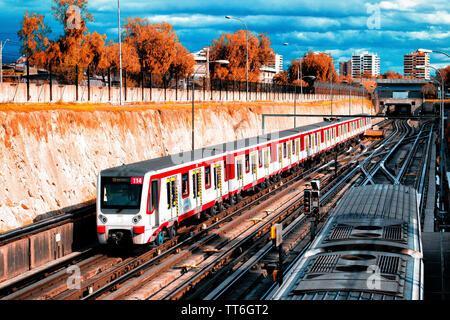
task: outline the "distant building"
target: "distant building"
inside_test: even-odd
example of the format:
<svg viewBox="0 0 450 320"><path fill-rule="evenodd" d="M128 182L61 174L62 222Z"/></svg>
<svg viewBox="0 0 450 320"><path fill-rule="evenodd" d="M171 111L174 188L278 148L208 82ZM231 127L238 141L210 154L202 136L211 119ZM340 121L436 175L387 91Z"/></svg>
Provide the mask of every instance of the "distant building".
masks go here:
<svg viewBox="0 0 450 320"><path fill-rule="evenodd" d="M353 54L351 61L351 72L352 78L356 78L365 74L369 74L375 77L380 74L380 60L377 54L373 54L366 51L359 54Z"/></svg>
<svg viewBox="0 0 450 320"><path fill-rule="evenodd" d="M339 62L339 71L341 76L344 76L351 75L352 69L352 63L351 58L350 60L341 62Z"/></svg>
<svg viewBox="0 0 450 320"><path fill-rule="evenodd" d="M425 53L416 51L409 54L404 55L404 76L408 76L417 79L422 79L429 80L430 78L429 74L430 70L429 71L430 58L428 54L429 53ZM425 69L418 69L417 66L425 66Z"/></svg>
<svg viewBox="0 0 450 320"><path fill-rule="evenodd" d="M262 65L260 68L260 76L259 81L266 83L272 83L273 79L275 75L283 70L283 56L275 53L274 63L268 66ZM204 48L197 52L191 53L196 63L194 66L194 72L196 81L206 77L207 77L208 73L207 62L209 58L208 55L208 48Z"/></svg>
<svg viewBox="0 0 450 320"><path fill-rule="evenodd" d="M207 64L208 56L208 52L209 48L205 48L193 53L191 53L196 63L194 66L194 76L196 80L207 77L208 71Z"/></svg>
<svg viewBox="0 0 450 320"><path fill-rule="evenodd" d="M260 68L260 74L259 81L265 83L272 83L273 81L273 77L277 74L283 71L283 56L278 54L275 54L275 56L274 63L269 65L269 66L262 65Z"/></svg>
<svg viewBox="0 0 450 320"><path fill-rule="evenodd" d="M275 54L275 62L272 66L275 70L276 74L277 74L282 71L283 71L283 56L278 54Z"/></svg>

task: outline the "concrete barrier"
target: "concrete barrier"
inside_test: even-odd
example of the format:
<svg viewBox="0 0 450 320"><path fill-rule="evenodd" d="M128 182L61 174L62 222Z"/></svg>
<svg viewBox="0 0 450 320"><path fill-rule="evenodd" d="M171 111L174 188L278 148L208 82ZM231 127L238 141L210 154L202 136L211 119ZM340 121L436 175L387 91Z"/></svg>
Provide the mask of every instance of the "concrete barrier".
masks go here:
<svg viewBox="0 0 450 320"><path fill-rule="evenodd" d="M95 213L79 218L73 221L62 224L41 232L34 233L25 237L7 242L0 247L0 284L5 281L50 262L64 257L73 252L91 244L96 241L96 232Z"/></svg>
<svg viewBox="0 0 450 320"><path fill-rule="evenodd" d="M88 93L88 86L78 86L78 100L75 85L52 85L52 98L50 101L50 84L42 84L30 83L29 94L29 99L27 99L27 88L26 83L0 83L0 103L24 103L75 102L108 103L119 104L119 87L111 87L110 91L107 87L91 86ZM125 102L188 102L192 100L192 91L187 89L178 89L144 88L142 94L142 88L138 87L132 87L123 92L123 98ZM295 99L298 102L326 100L330 99L329 94L296 94L292 93L274 92L262 92L249 92L249 101L294 102ZM246 101L246 91L211 91L199 89L194 92L194 101ZM349 99L349 96L344 96L334 95L332 100L342 100ZM362 98L353 95L353 99Z"/></svg>

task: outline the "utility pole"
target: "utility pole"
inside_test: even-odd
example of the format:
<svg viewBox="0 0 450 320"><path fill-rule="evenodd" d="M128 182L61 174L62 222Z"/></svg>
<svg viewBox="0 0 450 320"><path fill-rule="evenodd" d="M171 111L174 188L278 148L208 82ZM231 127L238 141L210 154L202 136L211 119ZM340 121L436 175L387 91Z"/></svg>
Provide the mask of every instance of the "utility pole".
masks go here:
<svg viewBox="0 0 450 320"><path fill-rule="evenodd" d="M123 105L122 94L122 61L121 42L121 35L120 16L120 0L117 1L118 5L118 29L119 49L119 72L120 84L119 101L120 105Z"/></svg>

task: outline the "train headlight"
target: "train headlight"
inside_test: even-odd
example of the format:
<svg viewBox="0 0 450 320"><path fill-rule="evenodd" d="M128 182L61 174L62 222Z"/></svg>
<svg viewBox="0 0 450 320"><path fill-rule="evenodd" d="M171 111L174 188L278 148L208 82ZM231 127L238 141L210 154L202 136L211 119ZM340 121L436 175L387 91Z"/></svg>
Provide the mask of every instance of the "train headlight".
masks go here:
<svg viewBox="0 0 450 320"><path fill-rule="evenodd" d="M137 224L142 218L142 216L140 215L138 215L132 218L132 220L133 224Z"/></svg>
<svg viewBox="0 0 450 320"><path fill-rule="evenodd" d="M107 222L107 218L105 216L101 215L99 215L98 218L102 223L106 224Z"/></svg>

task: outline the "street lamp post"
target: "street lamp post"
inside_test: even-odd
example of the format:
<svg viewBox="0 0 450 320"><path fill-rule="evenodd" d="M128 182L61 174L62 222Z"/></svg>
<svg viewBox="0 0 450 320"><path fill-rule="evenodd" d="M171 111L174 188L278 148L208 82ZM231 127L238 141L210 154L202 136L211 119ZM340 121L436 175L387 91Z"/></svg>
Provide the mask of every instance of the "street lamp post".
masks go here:
<svg viewBox="0 0 450 320"><path fill-rule="evenodd" d="M226 19L232 19L237 20L243 23L245 27L246 31L246 101L248 101L248 31L247 26L244 20L240 18L231 16L225 16Z"/></svg>
<svg viewBox="0 0 450 320"><path fill-rule="evenodd" d="M448 57L450 57L450 55L444 52L436 50L424 49L419 49L416 51L424 53L438 53L446 55Z"/></svg>
<svg viewBox="0 0 450 320"><path fill-rule="evenodd" d="M333 75L331 71L330 73L330 99L331 117L333 114L333 103L332 88L333 88L332 77Z"/></svg>
<svg viewBox="0 0 450 320"><path fill-rule="evenodd" d="M191 140L192 151L194 151L194 145L195 147L194 140L194 105L195 95L194 97L195 89L195 76L197 72L194 72L193 76L192 74L192 108L191 115L192 113L191 124L191 129L192 129L191 134L192 142ZM216 63L227 64L230 62L227 60L215 60L207 63Z"/></svg>
<svg viewBox="0 0 450 320"><path fill-rule="evenodd" d="M299 58L299 61L300 69L298 65L297 66L297 82L301 81L300 82L301 90L300 94L303 95L303 88L302 83L304 78L310 78L315 79L315 76L304 76L303 78L302 71L302 60L303 59ZM297 95L296 93L297 83L294 87L295 92L294 97L294 127L296 127L296 101ZM300 50L298 46L294 44L293 44L297 49L300 53ZM286 42L284 45L287 46L290 44Z"/></svg>
<svg viewBox="0 0 450 320"><path fill-rule="evenodd" d="M3 53L3 49L6 44L9 40L10 39L6 39L5 42L1 41L0 42L0 83L4 82L3 81L3 68L2 70L3 64L3 57L2 59Z"/></svg>
<svg viewBox="0 0 450 320"><path fill-rule="evenodd" d="M120 16L120 0L117 1L118 7L118 30L119 50L119 71L120 85L119 100L119 104L122 105L123 105L122 94L122 59L121 40L121 35Z"/></svg>

